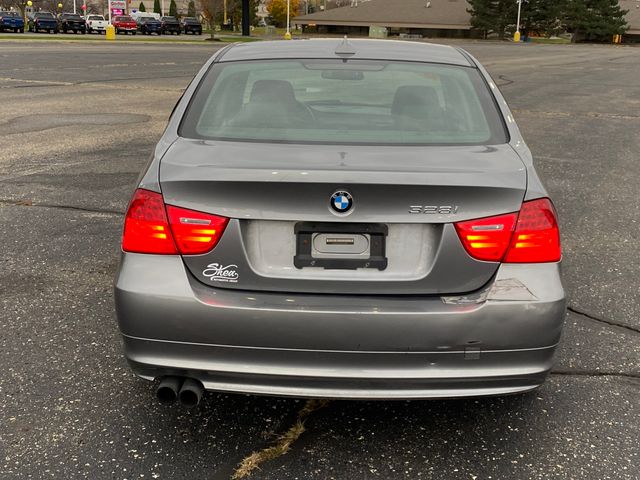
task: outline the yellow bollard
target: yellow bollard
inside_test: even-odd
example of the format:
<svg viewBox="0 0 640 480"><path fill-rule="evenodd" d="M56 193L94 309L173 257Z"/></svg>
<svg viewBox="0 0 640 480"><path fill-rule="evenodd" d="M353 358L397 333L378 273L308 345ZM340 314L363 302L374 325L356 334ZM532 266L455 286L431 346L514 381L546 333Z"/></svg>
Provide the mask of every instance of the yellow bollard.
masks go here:
<svg viewBox="0 0 640 480"><path fill-rule="evenodd" d="M516 31L514 35L514 42L516 43L520 42L521 38L521 33L518 31Z"/></svg>
<svg viewBox="0 0 640 480"><path fill-rule="evenodd" d="M291 40L292 38L292 37L291 33L287 31L284 35L284 39L287 40Z"/></svg>
<svg viewBox="0 0 640 480"><path fill-rule="evenodd" d="M108 40L115 40L116 37L116 33L114 25L108 24L105 30L105 39Z"/></svg>

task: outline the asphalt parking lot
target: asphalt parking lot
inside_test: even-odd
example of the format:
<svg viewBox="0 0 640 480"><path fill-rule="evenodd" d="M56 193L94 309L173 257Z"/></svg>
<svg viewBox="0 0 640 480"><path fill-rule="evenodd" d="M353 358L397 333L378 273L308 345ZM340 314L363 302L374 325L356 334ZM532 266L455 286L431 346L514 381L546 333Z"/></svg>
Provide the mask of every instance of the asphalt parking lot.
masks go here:
<svg viewBox="0 0 640 480"><path fill-rule="evenodd" d="M172 108L192 76L219 45L115 44L0 41L0 416L0 478L228 479L244 456L269 445L275 435L288 429L305 402L299 400L210 394L196 411L158 405L149 384L133 377L123 359L113 311L112 282L117 263L122 217L140 169L144 166ZM537 166L557 204L563 230L565 283L571 301L556 367L546 384L534 393L511 397L446 401L382 402L333 401L307 418L307 430L288 454L263 465L250 479L535 479L640 479L640 197L637 186L640 181L640 51L637 47L524 45L458 42L482 61L500 85L537 160Z"/></svg>

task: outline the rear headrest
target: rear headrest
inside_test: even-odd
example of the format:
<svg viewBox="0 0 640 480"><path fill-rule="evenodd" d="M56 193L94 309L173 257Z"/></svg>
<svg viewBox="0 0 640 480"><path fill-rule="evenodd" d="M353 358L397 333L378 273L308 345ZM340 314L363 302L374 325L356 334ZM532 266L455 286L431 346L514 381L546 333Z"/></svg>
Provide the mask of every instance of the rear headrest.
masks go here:
<svg viewBox="0 0 640 480"><path fill-rule="evenodd" d="M420 116L428 115L430 111L434 111L440 112L441 108L437 92L435 88L430 86L415 85L399 86L395 94L391 110L391 114L402 115Z"/></svg>
<svg viewBox="0 0 640 480"><path fill-rule="evenodd" d="M258 80L253 85L250 97L250 102L256 102L285 103L296 102L293 86L290 82L283 80Z"/></svg>

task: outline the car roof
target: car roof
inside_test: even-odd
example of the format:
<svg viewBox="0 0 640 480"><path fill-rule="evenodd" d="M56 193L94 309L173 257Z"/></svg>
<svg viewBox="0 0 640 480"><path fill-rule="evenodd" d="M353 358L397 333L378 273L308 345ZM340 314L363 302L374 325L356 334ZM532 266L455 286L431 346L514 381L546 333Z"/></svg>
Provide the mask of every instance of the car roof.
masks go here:
<svg viewBox="0 0 640 480"><path fill-rule="evenodd" d="M337 49L342 48L349 52L345 57L352 59L414 61L418 62L439 63L464 66L474 66L466 55L459 49L450 46L420 42L362 39L311 39L309 40L281 41L270 41L235 44L220 56L217 61L222 62L249 60L278 59L328 59L343 58L336 53Z"/></svg>

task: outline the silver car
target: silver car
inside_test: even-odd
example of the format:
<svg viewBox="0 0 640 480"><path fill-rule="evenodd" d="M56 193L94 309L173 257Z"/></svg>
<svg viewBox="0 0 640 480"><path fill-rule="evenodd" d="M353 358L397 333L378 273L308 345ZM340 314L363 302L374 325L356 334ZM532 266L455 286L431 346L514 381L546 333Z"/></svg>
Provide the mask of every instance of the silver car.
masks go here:
<svg viewBox="0 0 640 480"><path fill-rule="evenodd" d="M229 46L212 56L181 97L130 202L124 226L121 261L115 284L116 310L127 360L137 376L156 382L159 400L196 406L205 390L302 397L401 399L495 395L529 391L541 385L550 370L563 323L566 301L560 274L561 250L556 212L533 166L532 157L499 90L482 66L464 50L448 46L389 41L329 39L287 42L261 42Z"/></svg>

